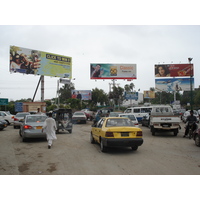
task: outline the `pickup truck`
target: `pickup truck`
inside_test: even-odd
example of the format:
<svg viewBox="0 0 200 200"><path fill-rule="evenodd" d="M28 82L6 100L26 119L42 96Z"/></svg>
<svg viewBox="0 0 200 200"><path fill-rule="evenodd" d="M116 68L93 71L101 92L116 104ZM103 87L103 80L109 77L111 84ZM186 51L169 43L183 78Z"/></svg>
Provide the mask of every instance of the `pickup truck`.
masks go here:
<svg viewBox="0 0 200 200"><path fill-rule="evenodd" d="M157 132L169 131L174 133L174 136L177 136L178 133L180 128L180 121L181 123L180 117L173 114L173 109L169 106L165 105L163 105L158 106L153 106L150 115L150 128L153 136Z"/></svg>

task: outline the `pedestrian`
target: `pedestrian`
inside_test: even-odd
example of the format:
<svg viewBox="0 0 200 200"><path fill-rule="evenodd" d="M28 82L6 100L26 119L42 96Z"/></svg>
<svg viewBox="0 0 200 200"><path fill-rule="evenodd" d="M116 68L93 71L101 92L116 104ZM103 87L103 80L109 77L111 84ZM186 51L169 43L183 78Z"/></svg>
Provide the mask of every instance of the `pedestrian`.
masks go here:
<svg viewBox="0 0 200 200"><path fill-rule="evenodd" d="M51 149L51 147L54 139L55 140L57 139L55 131L57 130L56 122L55 121L52 117L52 113L49 113L49 116L45 121L43 126L42 131L45 130L46 132L47 139L48 143L48 149Z"/></svg>

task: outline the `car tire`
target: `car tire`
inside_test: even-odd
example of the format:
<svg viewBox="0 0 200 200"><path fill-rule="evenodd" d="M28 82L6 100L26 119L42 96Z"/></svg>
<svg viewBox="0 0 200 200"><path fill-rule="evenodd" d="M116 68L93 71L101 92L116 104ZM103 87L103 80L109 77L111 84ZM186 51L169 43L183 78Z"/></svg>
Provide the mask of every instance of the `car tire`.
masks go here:
<svg viewBox="0 0 200 200"><path fill-rule="evenodd" d="M90 137L90 141L93 145L95 142L95 141L91 132Z"/></svg>
<svg viewBox="0 0 200 200"><path fill-rule="evenodd" d="M151 131L153 136L155 136L155 131L154 127L151 127Z"/></svg>
<svg viewBox="0 0 200 200"><path fill-rule="evenodd" d="M72 130L68 130L68 131L71 135L72 131Z"/></svg>
<svg viewBox="0 0 200 200"><path fill-rule="evenodd" d="M195 138L195 145L199 147L200 147L200 136L198 135L196 135Z"/></svg>
<svg viewBox="0 0 200 200"><path fill-rule="evenodd" d="M138 148L138 146L133 146L131 147L133 151L136 151Z"/></svg>
<svg viewBox="0 0 200 200"><path fill-rule="evenodd" d="M174 136L177 136L178 132L178 129L174 130Z"/></svg>
<svg viewBox="0 0 200 200"><path fill-rule="evenodd" d="M106 152L107 149L104 145L102 139L100 142L100 146L101 152Z"/></svg>

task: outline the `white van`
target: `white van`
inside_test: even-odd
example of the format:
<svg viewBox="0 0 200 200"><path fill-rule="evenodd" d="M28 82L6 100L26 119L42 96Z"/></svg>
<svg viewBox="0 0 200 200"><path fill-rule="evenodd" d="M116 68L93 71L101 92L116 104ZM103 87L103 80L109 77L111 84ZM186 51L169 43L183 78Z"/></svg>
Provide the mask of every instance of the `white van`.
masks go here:
<svg viewBox="0 0 200 200"><path fill-rule="evenodd" d="M137 119L139 123L142 119L144 115L145 117L145 115L150 113L152 109L153 108L149 106L147 107L132 107L128 108L123 112L126 113L133 113Z"/></svg>

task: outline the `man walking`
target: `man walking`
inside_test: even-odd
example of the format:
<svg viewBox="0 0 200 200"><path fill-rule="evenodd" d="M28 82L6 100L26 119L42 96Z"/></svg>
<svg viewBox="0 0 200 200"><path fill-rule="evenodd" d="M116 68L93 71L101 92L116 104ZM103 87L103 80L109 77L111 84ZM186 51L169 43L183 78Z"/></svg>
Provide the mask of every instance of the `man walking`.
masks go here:
<svg viewBox="0 0 200 200"><path fill-rule="evenodd" d="M49 113L49 117L45 120L42 131L45 129L48 143L48 149L51 149L51 147L54 139L55 140L57 139L55 131L57 130L56 122L55 121L52 117L52 113Z"/></svg>

